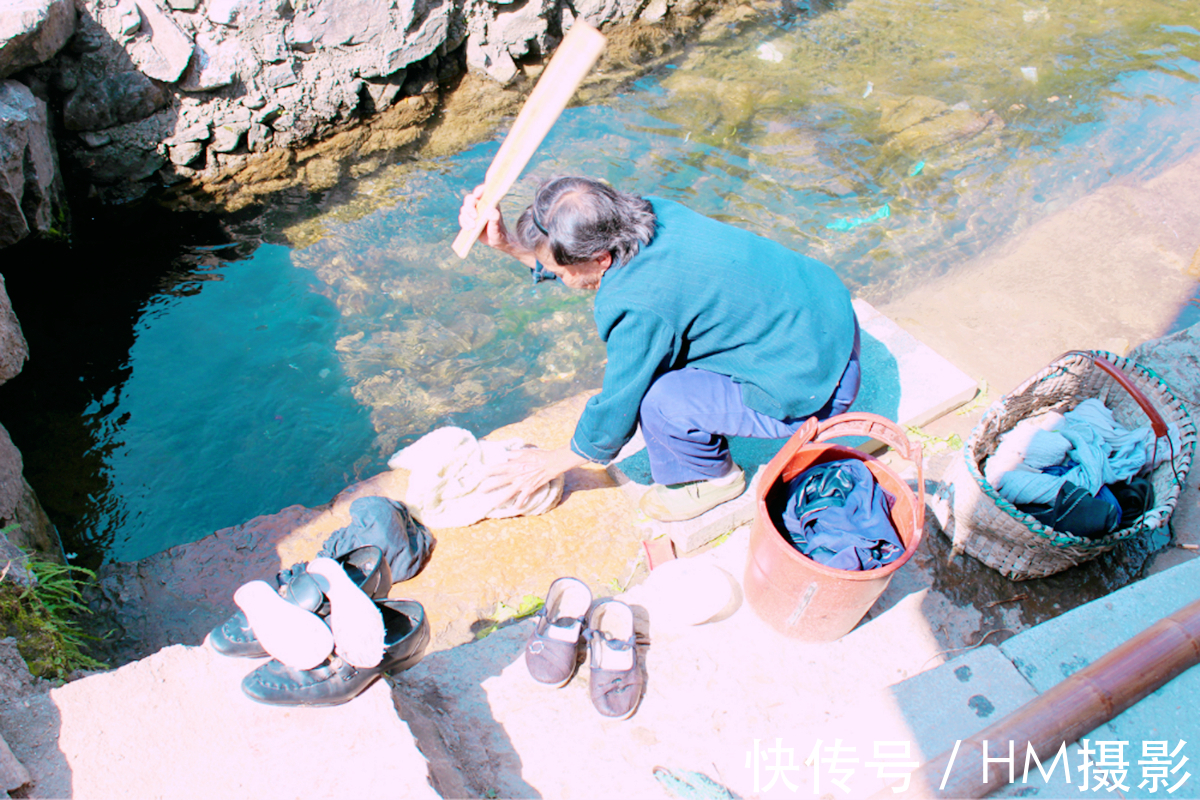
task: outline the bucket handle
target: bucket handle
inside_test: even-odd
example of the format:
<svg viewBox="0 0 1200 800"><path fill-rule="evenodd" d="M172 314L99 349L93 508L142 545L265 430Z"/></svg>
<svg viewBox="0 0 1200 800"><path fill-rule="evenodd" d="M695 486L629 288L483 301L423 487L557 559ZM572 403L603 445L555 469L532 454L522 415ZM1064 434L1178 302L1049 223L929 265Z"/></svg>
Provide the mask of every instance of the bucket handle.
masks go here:
<svg viewBox="0 0 1200 800"><path fill-rule="evenodd" d="M1119 385L1129 393L1147 415L1156 437L1160 438L1168 435L1167 425L1158 411L1141 390L1115 365L1106 359L1092 352L1077 350L1067 351L1058 360L1072 356L1082 356L1090 359L1094 365L1111 376Z"/></svg>
<svg viewBox="0 0 1200 800"><path fill-rule="evenodd" d="M773 461L781 466L789 462L798 450L808 444L846 436L864 436L884 443L916 466L919 497L917 509L924 511L925 503L925 484L923 474L923 453L921 445L910 440L902 429L894 422L882 416L865 412L849 412L820 421L813 417L808 418L785 444Z"/></svg>

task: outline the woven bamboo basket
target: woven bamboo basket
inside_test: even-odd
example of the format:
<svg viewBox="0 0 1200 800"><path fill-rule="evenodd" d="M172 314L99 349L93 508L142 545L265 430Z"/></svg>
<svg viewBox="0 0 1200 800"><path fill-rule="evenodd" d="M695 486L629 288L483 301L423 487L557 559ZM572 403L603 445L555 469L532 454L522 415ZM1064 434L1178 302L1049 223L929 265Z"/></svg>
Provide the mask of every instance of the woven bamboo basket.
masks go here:
<svg viewBox="0 0 1200 800"><path fill-rule="evenodd" d="M1070 351L1059 358L988 408L963 449L961 462L945 485L951 490L952 540L955 551L969 554L1015 581L1048 576L1095 558L1123 541L1167 525L1192 462L1198 433L1186 407L1159 377L1131 360L1102 351ZM1116 422L1129 429L1151 425L1159 437L1167 434L1169 425L1175 438L1167 459L1149 475L1154 489L1153 505L1130 525L1096 541L1055 530L1022 512L998 494L984 476L984 463L996 450L1000 438L1024 419L1052 411L1066 413L1088 398L1100 399L1112 412Z"/></svg>

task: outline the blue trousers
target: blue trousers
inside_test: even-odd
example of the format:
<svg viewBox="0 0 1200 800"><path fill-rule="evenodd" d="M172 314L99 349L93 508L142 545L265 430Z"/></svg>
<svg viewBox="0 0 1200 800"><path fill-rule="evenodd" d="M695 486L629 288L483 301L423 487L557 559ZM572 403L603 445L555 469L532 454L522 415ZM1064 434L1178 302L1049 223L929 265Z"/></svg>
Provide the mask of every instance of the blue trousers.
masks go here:
<svg viewBox="0 0 1200 800"><path fill-rule="evenodd" d="M727 436L774 439L788 438L811 416L823 419L848 411L857 395L861 381L859 332L857 328L851 357L834 393L822 408L814 414L800 418L779 420L748 408L743 401L740 385L727 376L691 367L665 372L655 380L641 402L639 417L654 482L660 484L676 484L719 477L728 471L730 463Z"/></svg>

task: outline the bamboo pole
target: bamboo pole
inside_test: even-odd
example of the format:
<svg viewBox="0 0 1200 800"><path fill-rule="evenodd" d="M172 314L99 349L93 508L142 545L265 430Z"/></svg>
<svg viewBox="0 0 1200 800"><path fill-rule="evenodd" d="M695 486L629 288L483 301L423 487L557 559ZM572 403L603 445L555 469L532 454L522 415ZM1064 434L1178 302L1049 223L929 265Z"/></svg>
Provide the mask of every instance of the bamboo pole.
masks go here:
<svg viewBox="0 0 1200 800"><path fill-rule="evenodd" d="M474 226L462 229L452 244L452 250L464 259L486 225L486 214L495 207L512 186L575 92L577 88L600 55L606 43L605 36L582 20L577 19L557 50L527 100L487 171L483 193L477 202L478 220Z"/></svg>
<svg viewBox="0 0 1200 800"><path fill-rule="evenodd" d="M1007 781L1010 773L995 761L997 750L1006 755L1008 741L1016 742L1014 759L1024 761L1026 742L1033 747L1039 759L1051 761L1063 743L1069 744L1115 717L1200 661L1200 599L1164 618L999 721L912 772L908 791L895 793L888 787L874 795L872 800L914 800L918 798L951 798L984 797ZM985 739L989 744L989 781L983 782L982 749Z"/></svg>

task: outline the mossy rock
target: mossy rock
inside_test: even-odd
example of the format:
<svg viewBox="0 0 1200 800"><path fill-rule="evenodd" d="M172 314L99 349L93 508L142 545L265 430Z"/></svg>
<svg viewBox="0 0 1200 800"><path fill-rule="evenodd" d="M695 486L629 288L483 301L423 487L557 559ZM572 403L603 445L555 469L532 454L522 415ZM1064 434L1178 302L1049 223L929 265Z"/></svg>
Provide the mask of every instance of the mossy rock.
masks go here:
<svg viewBox="0 0 1200 800"><path fill-rule="evenodd" d="M31 674L37 677L53 680L66 681L74 671L82 669L103 669L107 666L84 653L87 637L79 630L73 615L87 610L78 603L79 590L71 574L77 568L35 561L30 562L39 581L25 586L10 581L0 582L0 638L10 636L16 639L17 647Z"/></svg>

